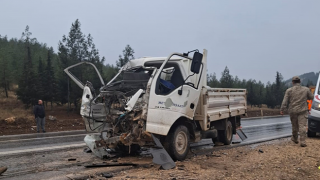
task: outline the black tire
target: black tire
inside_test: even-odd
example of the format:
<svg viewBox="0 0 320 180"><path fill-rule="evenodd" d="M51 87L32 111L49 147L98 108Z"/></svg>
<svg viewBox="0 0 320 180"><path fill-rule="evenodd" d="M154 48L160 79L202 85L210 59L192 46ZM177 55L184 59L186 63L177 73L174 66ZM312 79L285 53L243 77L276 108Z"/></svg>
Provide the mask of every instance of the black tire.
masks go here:
<svg viewBox="0 0 320 180"><path fill-rule="evenodd" d="M218 130L218 137L217 139L213 139L213 143L214 142L218 140L226 145L230 145L232 143L233 135L232 123L229 121L227 121L226 129L224 130Z"/></svg>
<svg viewBox="0 0 320 180"><path fill-rule="evenodd" d="M316 136L316 132L313 132L308 129L307 134L308 137L315 137Z"/></svg>
<svg viewBox="0 0 320 180"><path fill-rule="evenodd" d="M168 153L174 161L178 160L181 161L185 159L189 151L190 143L189 145L190 139L190 135L187 127L183 125L179 125L179 126L174 127L168 134L165 141L164 146Z"/></svg>

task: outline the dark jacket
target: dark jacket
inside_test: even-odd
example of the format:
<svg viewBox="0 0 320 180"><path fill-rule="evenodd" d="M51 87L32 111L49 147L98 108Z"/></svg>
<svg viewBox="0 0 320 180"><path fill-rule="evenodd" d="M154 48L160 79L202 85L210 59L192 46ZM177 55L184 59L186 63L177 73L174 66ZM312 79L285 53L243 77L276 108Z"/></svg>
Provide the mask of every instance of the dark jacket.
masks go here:
<svg viewBox="0 0 320 180"><path fill-rule="evenodd" d="M41 118L44 118L45 116L45 110L43 105L35 105L34 110L35 118L39 118L37 117Z"/></svg>

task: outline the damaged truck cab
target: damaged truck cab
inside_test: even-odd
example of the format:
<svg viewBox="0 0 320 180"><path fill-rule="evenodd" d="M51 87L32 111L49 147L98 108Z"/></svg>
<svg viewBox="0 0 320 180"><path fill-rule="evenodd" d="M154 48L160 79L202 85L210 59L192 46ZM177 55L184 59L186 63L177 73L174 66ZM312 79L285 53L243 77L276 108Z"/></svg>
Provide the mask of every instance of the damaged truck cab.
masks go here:
<svg viewBox="0 0 320 180"><path fill-rule="evenodd" d="M207 50L200 54L197 50L185 53L173 53L166 58L156 57L131 60L119 70L118 74L109 82L105 85L99 73L93 64L84 62L68 67L65 71L68 75L83 91L81 110L81 114L84 120L87 132L97 132L85 136L85 142L96 155L102 158L110 155L110 151L133 151L140 146L153 146L155 142L154 138L160 141L173 160L184 160L189 152L189 144L205 138L210 138L215 142L221 142L227 145L231 143L233 135L240 129L240 117L247 114L246 89L212 88L207 86ZM84 63L91 64L96 69L102 84L99 94L95 96L94 89L89 81L84 84L71 74L69 69ZM188 56L192 52L193 58Z"/></svg>

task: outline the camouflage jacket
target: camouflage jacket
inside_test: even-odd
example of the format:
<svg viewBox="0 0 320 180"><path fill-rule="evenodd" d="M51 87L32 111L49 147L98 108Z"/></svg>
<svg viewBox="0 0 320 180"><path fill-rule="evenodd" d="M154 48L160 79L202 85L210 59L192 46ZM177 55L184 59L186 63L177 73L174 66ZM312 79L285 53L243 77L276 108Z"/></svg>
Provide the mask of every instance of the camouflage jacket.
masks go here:
<svg viewBox="0 0 320 180"><path fill-rule="evenodd" d="M312 100L313 98L314 97L309 88L301 86L300 84L295 84L295 85L287 90L284 97L280 110L283 111L287 109L290 114L294 113L298 113L309 110L308 109L307 100Z"/></svg>

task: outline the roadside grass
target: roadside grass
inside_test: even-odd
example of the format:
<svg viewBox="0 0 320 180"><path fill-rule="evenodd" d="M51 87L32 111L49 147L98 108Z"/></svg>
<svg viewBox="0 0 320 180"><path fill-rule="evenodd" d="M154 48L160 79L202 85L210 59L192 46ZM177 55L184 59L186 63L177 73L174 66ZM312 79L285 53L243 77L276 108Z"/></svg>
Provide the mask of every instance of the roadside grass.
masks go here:
<svg viewBox="0 0 320 180"><path fill-rule="evenodd" d="M26 109L22 102L18 100L14 92L13 91L9 91L8 94L9 97L7 99L4 92L1 88L0 93L0 120L8 119L8 121L12 121L12 118L22 118L30 120L28 119L34 119L33 116L32 108L30 108Z"/></svg>

